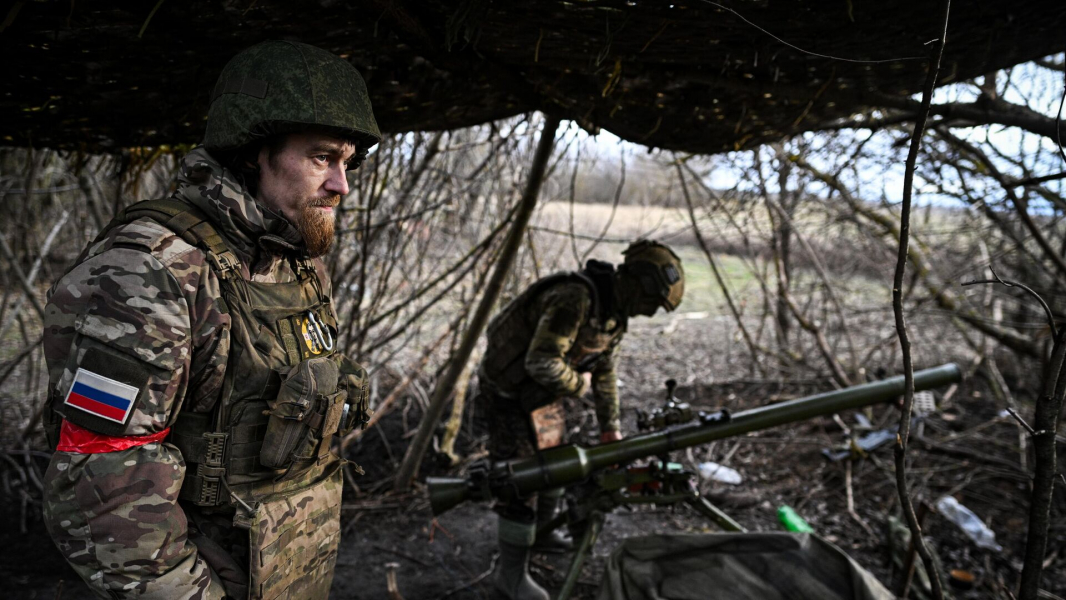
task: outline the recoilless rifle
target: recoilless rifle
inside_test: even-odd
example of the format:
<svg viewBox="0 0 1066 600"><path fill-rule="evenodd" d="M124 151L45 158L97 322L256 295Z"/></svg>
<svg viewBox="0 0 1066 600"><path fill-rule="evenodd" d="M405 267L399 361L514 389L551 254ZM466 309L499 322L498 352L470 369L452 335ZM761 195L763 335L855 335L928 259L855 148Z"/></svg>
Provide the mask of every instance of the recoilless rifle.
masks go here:
<svg viewBox="0 0 1066 600"><path fill-rule="evenodd" d="M730 414L727 410L694 413L691 407L674 397L674 381L667 382L667 403L661 408L640 415L638 427L647 431L623 440L587 448L570 444L543 450L533 457L508 461L480 461L471 465L465 478L437 477L426 478L433 513L438 515L466 501L523 498L541 491L568 487L568 509L541 528L541 533L567 524L579 542L558 599L563 600L570 596L583 564L602 529L606 514L621 506L641 504L671 505L686 504L728 531L745 531L742 526L698 493L695 475L669 459L670 452L764 429L891 401L904 393L903 375ZM913 373L916 393L961 381L960 368L952 363ZM633 466L628 463L645 458L655 458L643 466Z"/></svg>

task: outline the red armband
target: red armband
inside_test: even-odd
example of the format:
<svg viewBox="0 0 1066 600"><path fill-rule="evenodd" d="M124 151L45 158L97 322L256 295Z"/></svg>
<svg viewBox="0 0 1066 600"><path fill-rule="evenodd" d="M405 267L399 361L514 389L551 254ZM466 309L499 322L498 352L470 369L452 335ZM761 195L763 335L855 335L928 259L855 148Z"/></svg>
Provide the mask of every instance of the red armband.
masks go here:
<svg viewBox="0 0 1066 600"><path fill-rule="evenodd" d="M119 451L163 440L169 433L169 428L157 433L143 436L127 436L123 437L102 435L76 425L64 419L56 451L84 454L106 453Z"/></svg>

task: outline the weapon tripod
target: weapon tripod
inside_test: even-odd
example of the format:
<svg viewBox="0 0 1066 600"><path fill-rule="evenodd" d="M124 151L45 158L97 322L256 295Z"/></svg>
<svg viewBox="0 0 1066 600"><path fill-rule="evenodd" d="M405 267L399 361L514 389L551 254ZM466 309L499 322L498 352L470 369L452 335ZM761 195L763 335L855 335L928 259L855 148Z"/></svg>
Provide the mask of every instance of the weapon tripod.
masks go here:
<svg viewBox="0 0 1066 600"><path fill-rule="evenodd" d="M667 382L667 405L638 417L638 427L645 432L626 439L587 448L577 445L556 446L539 452L536 456L506 461L486 461L471 466L466 477L427 477L431 507L436 516L465 501L513 498L562 487L575 486L566 512L541 528L544 532L566 524L581 538L559 598L569 599L579 573L604 524L606 514L619 507L640 504L687 504L728 531L744 531L737 523L700 496L692 481L695 476L668 460L670 452L835 413L891 401L906 391L903 375L882 380L750 409L732 415L725 411L692 414L692 408L674 397L675 381ZM914 372L914 391L921 391L961 381L961 370L954 363ZM631 462L646 457L658 457L649 467L629 466Z"/></svg>
<svg viewBox="0 0 1066 600"><path fill-rule="evenodd" d="M538 535L549 532L564 525L568 525L576 542L574 553L564 583L557 600L569 600L581 571L602 530L607 514L620 507L652 504L660 506L687 505L726 531L745 532L743 527L700 494L695 483L695 475L678 464L660 458L644 466L631 466L607 470L596 474L592 479L576 487L568 497L568 508L538 530Z"/></svg>

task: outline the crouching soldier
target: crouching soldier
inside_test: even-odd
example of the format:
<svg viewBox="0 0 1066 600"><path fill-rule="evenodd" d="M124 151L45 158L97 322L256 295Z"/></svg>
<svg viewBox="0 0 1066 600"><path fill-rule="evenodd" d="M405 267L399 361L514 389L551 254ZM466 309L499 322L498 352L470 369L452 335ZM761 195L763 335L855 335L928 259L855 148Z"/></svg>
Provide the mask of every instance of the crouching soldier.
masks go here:
<svg viewBox="0 0 1066 600"><path fill-rule="evenodd" d="M591 259L583 271L558 273L539 280L503 308L487 327L487 349L479 368L478 408L487 415L490 434L489 450L492 460L509 460L533 456L538 451L566 442L564 398L593 394L601 442L622 440L616 373L619 346L631 316L652 316L660 307L672 312L680 304L684 289L684 275L680 259L667 246L642 239L624 251L624 262L618 267ZM521 500L497 503L498 539L501 554L495 580L497 588L513 600L547 600L549 594L528 575L528 561L532 548L565 549L570 543L559 530L537 539L537 527L555 518L564 489L558 489Z"/></svg>
<svg viewBox="0 0 1066 600"><path fill-rule="evenodd" d="M380 138L363 79L349 63L321 49L294 42L264 42L239 53L226 65L213 92L204 144L184 157L176 191L171 197L132 204L107 227L52 289L46 313L44 341L52 392L44 423L55 451L46 476L45 511L48 529L62 554L97 595L106 598L327 598L337 556L343 461L330 451L330 440L367 419L365 371L334 350L337 328L328 273L321 260L334 239L334 210L349 190L346 177Z"/></svg>

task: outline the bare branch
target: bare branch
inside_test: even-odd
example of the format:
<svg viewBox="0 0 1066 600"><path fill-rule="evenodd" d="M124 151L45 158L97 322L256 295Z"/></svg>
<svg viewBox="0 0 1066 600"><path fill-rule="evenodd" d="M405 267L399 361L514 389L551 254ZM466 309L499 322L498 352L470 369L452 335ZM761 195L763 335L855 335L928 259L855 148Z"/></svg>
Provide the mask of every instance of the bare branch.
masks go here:
<svg viewBox="0 0 1066 600"><path fill-rule="evenodd" d="M944 0L942 17L943 28L923 91L921 112L914 128L906 164L900 222L899 248L892 289L892 302L902 355L905 381L903 406L901 410L895 453L896 481L902 509L911 533L911 540L922 559L932 585L933 598L942 600L944 596L939 572L922 535L922 529L914 510L908 489L906 466L906 455L914 398L914 380L909 341L904 313L902 287L908 257L911 203L912 199L914 172L935 85L945 47L950 9L950 0Z"/></svg>
<svg viewBox="0 0 1066 600"><path fill-rule="evenodd" d="M1054 318L1051 310L1042 297L1030 288L1020 283L1001 279L990 264L989 268L995 277L995 280L975 280L961 284L964 286L979 284L993 284L998 283L1010 287L1016 287L1020 288L1036 299L1043 308L1053 337L1057 337L1057 330Z"/></svg>
<svg viewBox="0 0 1066 600"><path fill-rule="evenodd" d="M757 346L744 324L742 318L713 256L701 233L690 196L681 167L681 162L675 154L674 163L679 178L691 221L694 234L710 265L736 323L748 347L753 363L761 374L765 374L758 359Z"/></svg>

